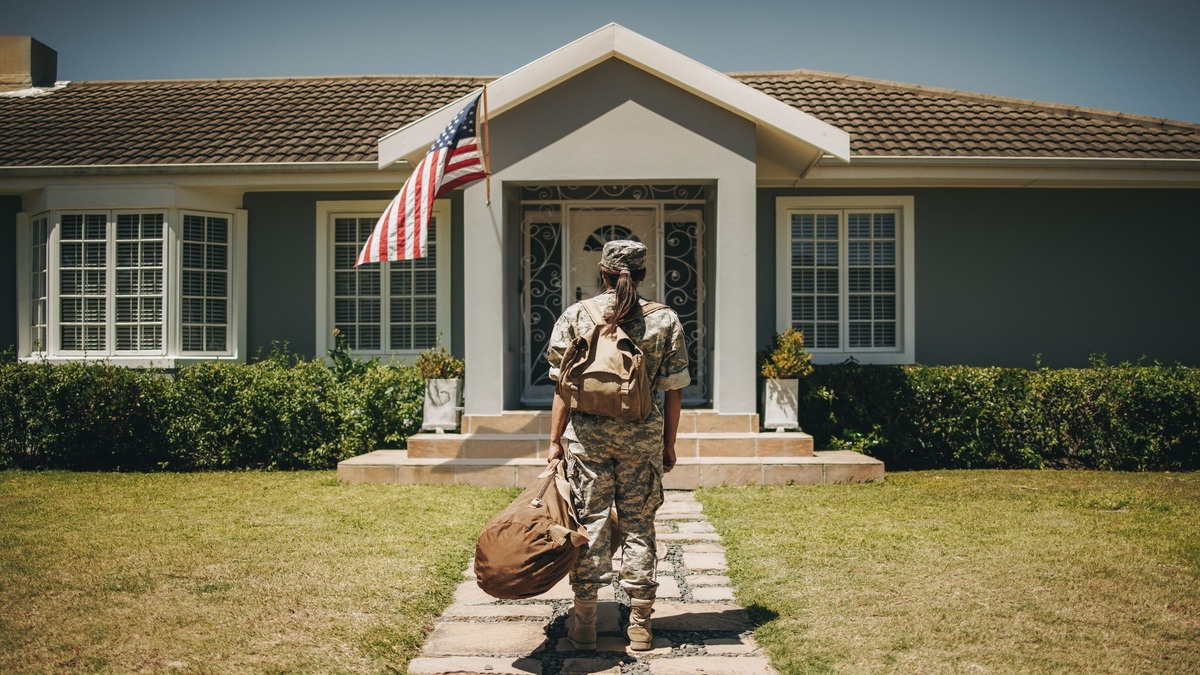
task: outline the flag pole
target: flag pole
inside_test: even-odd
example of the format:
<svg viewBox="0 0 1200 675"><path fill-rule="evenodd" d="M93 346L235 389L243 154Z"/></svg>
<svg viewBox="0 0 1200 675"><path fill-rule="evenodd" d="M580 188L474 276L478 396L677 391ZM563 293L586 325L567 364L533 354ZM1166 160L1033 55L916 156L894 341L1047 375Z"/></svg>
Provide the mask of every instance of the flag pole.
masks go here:
<svg viewBox="0 0 1200 675"><path fill-rule="evenodd" d="M487 87L484 83L482 96L483 100L483 137L484 165L486 188L486 206L491 206L490 180L491 176L490 165L489 130L489 121L487 91Z"/></svg>

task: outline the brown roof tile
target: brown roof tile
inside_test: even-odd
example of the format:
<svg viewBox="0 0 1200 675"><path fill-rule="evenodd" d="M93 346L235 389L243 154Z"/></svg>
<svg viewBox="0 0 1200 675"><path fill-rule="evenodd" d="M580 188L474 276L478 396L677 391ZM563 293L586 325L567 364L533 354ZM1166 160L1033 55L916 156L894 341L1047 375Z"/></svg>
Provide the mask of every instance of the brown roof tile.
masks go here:
<svg viewBox="0 0 1200 675"><path fill-rule="evenodd" d="M35 97L0 96L0 166L205 164L279 162L374 162L378 138L477 88L490 78L427 76L382 76L273 79L81 82ZM732 75L738 80L850 133L853 156L1091 157L1200 159L1200 125L1087 109L801 70Z"/></svg>

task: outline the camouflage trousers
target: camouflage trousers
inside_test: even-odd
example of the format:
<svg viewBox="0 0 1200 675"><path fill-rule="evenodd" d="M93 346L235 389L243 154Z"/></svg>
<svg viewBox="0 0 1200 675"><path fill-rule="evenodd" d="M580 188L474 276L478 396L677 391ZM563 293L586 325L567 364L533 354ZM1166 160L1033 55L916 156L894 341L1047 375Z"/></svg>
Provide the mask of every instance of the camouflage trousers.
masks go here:
<svg viewBox="0 0 1200 675"><path fill-rule="evenodd" d="M576 441L568 441L566 451L568 461L567 472L578 517L588 534L589 545L571 573L571 582L576 598L595 599L600 588L610 585L613 578L612 570L610 512L616 506L618 534L623 538L619 585L630 597L651 600L655 598L657 557L654 524L655 514L663 502L661 436L617 447L609 447L593 443L586 446Z"/></svg>

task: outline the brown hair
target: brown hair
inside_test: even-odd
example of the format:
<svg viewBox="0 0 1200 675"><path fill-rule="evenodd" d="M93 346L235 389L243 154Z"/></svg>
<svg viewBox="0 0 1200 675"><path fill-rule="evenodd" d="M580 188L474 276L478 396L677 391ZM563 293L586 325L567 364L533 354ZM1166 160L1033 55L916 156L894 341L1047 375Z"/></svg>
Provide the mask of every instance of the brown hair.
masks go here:
<svg viewBox="0 0 1200 675"><path fill-rule="evenodd" d="M630 318L634 310L640 308L638 301L637 286L644 278L646 273L645 268L637 270L623 270L619 272L610 269L602 265L599 269L606 288L615 290L616 300L614 305L604 319L610 323L619 324Z"/></svg>

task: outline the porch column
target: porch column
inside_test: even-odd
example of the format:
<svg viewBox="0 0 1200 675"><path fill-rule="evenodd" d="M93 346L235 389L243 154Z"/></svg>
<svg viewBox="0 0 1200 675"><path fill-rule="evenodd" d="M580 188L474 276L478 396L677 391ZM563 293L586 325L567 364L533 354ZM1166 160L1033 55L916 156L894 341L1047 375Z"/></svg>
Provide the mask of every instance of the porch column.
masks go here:
<svg viewBox="0 0 1200 675"><path fill-rule="evenodd" d="M756 267L755 263L756 181L754 164L748 162L718 179L715 249L712 256L715 262L714 302L715 306L713 409L723 414L756 412Z"/></svg>
<svg viewBox="0 0 1200 675"><path fill-rule="evenodd" d="M485 184L481 182L464 189L463 257L464 311L464 356L467 364L464 387L465 415L497 415L503 411L505 386L504 289L511 287L503 280L503 253L504 249L502 199L497 185L493 185L493 200L490 208L486 205Z"/></svg>

